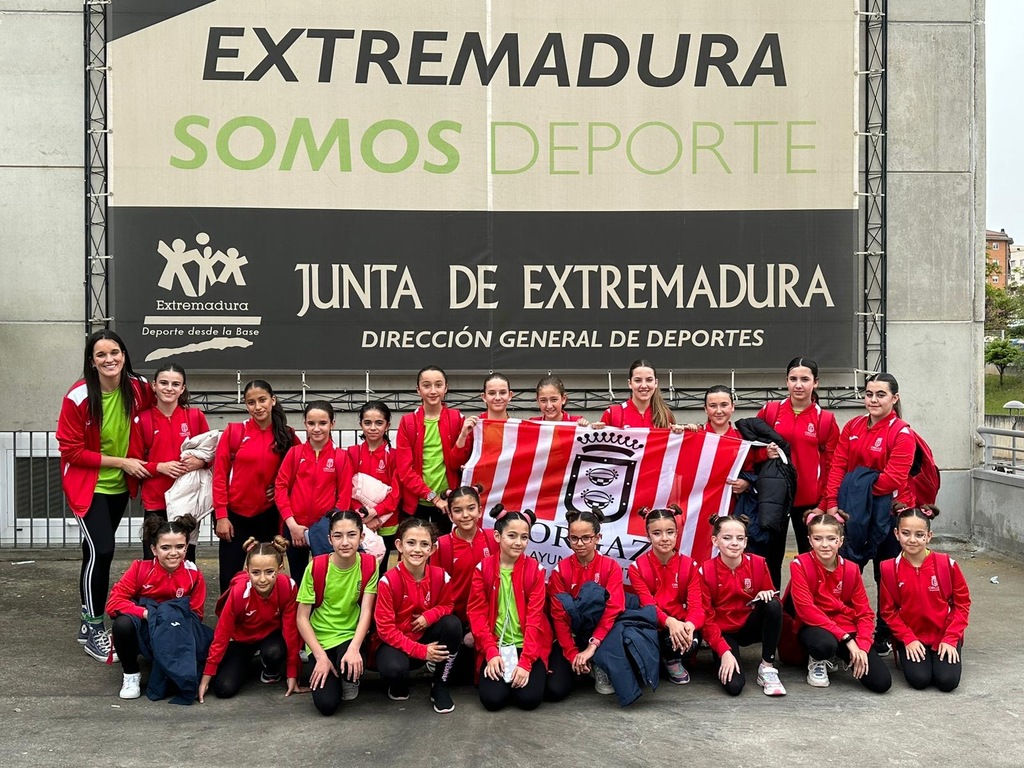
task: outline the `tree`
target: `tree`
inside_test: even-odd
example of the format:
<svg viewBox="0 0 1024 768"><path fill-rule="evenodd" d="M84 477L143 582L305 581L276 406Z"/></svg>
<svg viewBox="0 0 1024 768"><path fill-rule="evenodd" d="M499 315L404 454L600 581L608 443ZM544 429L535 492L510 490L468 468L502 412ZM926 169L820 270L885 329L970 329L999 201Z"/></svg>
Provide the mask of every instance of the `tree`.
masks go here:
<svg viewBox="0 0 1024 768"><path fill-rule="evenodd" d="M994 335L1001 331L1005 331L1018 324L1024 319L1024 296L1018 286L1014 286L1004 289L995 288L986 282L985 291L985 333Z"/></svg>
<svg viewBox="0 0 1024 768"><path fill-rule="evenodd" d="M985 346L985 363L996 366L999 372L999 386L1003 387L1003 379L1006 368L1020 365L1024 358L1024 354L1020 348L1007 339L996 339Z"/></svg>

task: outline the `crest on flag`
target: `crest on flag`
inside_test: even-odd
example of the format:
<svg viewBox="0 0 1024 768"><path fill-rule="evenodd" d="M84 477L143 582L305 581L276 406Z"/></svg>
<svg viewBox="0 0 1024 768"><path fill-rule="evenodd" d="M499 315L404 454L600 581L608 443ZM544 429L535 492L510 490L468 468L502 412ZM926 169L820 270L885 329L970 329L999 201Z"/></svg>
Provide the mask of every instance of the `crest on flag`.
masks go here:
<svg viewBox="0 0 1024 768"><path fill-rule="evenodd" d="M564 502L567 511L596 511L602 513L606 521L611 522L622 518L628 511L636 470L638 452L645 446L640 440L623 434L599 431L577 435L569 478L566 484Z"/></svg>

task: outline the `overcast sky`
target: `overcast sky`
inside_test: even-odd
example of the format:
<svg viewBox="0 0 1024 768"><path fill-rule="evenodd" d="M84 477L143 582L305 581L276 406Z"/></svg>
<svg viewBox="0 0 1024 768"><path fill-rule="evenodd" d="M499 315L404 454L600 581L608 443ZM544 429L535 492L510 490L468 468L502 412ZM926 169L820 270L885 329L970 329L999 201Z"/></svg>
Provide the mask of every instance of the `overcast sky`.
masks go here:
<svg viewBox="0 0 1024 768"><path fill-rule="evenodd" d="M1004 229L1019 244L1024 244L1024 125L1024 98L1021 83L1024 73L1024 4L1021 0L987 0L986 6L987 152L987 228L995 230Z"/></svg>

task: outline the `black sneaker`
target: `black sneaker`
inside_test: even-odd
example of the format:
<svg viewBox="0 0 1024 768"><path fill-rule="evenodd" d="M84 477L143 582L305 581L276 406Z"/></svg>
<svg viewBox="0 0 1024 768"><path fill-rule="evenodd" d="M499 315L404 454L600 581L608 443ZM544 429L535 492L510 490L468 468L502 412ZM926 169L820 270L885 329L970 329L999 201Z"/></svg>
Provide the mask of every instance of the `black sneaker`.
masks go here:
<svg viewBox="0 0 1024 768"><path fill-rule="evenodd" d="M430 696L434 711L440 714L446 714L452 712L455 708L455 704L446 686L441 684L436 684L432 686Z"/></svg>
<svg viewBox="0 0 1024 768"><path fill-rule="evenodd" d="M880 657L884 657L889 656L892 652L892 646L889 640L876 638L873 643L873 651Z"/></svg>
<svg viewBox="0 0 1024 768"><path fill-rule="evenodd" d="M392 701L407 701L409 698L409 692L408 683L400 686L395 686L389 687L387 692L388 698Z"/></svg>

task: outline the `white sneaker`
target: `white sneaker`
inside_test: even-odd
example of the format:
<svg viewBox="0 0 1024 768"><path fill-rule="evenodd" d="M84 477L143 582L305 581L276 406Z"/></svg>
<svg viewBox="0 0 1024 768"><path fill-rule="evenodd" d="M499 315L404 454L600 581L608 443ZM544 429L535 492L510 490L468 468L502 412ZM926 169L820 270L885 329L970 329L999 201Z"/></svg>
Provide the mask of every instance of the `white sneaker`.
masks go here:
<svg viewBox="0 0 1024 768"><path fill-rule="evenodd" d="M595 665L592 671L592 675L595 681L595 690L598 694L605 695L614 694L615 691L608 675L604 670Z"/></svg>
<svg viewBox="0 0 1024 768"><path fill-rule="evenodd" d="M341 697L342 701L351 701L357 698L359 691L359 681L352 682L342 677L341 684Z"/></svg>
<svg viewBox="0 0 1024 768"><path fill-rule="evenodd" d="M140 697L141 693L140 683L141 673L135 673L131 674L125 673L123 676L123 680L119 695L120 699L136 699Z"/></svg>
<svg viewBox="0 0 1024 768"><path fill-rule="evenodd" d="M829 660L818 660L811 658L808 664L807 682L810 686L822 688L830 686L828 672L829 669L835 669L835 664Z"/></svg>
<svg viewBox="0 0 1024 768"><path fill-rule="evenodd" d="M757 682L763 689L763 693L768 696L782 696L786 695L786 690L780 680L778 672L774 666L766 664L762 662L758 667Z"/></svg>

